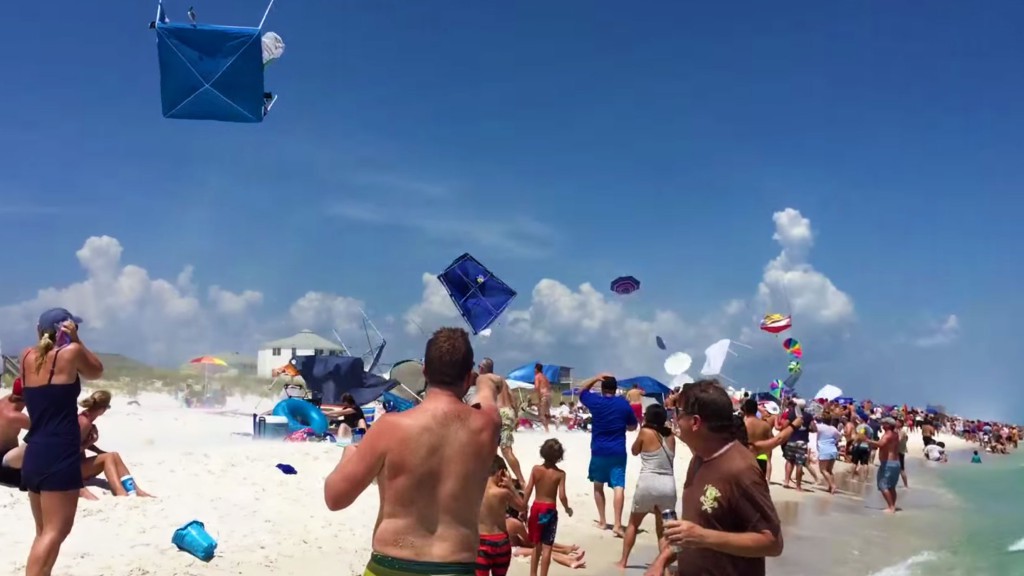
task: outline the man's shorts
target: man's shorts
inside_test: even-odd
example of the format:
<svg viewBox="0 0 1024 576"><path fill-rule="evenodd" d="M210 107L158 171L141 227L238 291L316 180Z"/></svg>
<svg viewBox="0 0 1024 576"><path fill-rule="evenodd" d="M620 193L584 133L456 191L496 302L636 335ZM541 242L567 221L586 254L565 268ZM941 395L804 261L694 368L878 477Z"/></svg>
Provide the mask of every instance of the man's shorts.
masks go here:
<svg viewBox="0 0 1024 576"><path fill-rule="evenodd" d="M588 478L591 482L607 484L612 488L625 488L626 465L627 461L625 456L592 456L589 465Z"/></svg>
<svg viewBox="0 0 1024 576"><path fill-rule="evenodd" d="M901 469L898 461L889 460L882 463L879 466L876 477L878 489L882 491L895 489L899 481Z"/></svg>
<svg viewBox="0 0 1024 576"><path fill-rule="evenodd" d="M868 446L857 445L853 447L851 454L851 460L854 465L867 465L869 461L871 452Z"/></svg>
<svg viewBox="0 0 1024 576"><path fill-rule="evenodd" d="M796 441L785 444L783 448L783 456L786 461L800 466L804 466L808 459L807 443L803 441Z"/></svg>

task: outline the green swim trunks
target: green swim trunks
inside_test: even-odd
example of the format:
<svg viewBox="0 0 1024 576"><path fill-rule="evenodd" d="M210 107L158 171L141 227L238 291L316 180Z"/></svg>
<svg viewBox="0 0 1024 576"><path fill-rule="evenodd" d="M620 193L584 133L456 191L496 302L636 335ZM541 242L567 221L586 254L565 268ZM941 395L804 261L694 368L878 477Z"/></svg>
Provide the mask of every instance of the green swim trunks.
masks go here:
<svg viewBox="0 0 1024 576"><path fill-rule="evenodd" d="M451 563L414 561L395 558L374 552L362 576L475 576L476 563Z"/></svg>

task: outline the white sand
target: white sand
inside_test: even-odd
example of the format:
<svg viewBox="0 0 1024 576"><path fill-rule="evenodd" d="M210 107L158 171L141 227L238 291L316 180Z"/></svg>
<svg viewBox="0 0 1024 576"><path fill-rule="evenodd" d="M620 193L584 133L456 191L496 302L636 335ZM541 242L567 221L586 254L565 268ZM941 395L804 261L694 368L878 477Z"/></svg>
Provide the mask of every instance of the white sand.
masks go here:
<svg viewBox="0 0 1024 576"><path fill-rule="evenodd" d="M91 488L100 498L99 502L80 501L76 524L61 553L55 573L68 576L215 575L305 574L312 576L361 574L370 553L371 535L378 506L377 490L371 486L348 511L328 512L322 498L323 480L336 464L343 450L332 444L254 441L245 435L251 433L251 413L257 401L233 401L228 407L242 414L222 414L182 408L169 396L143 395L140 406L128 406L124 398L115 398L113 409L98 421L101 448L120 452L141 487L156 495L158 499L116 498L100 487ZM621 540L592 526L596 516L590 484L586 478L589 455L589 434L562 431L555 434L565 446L569 501L577 513L571 519L561 513L558 542L581 544L587 551L588 573L605 574L621 552ZM0 558L0 574L20 574L35 530L26 494L0 486L0 538L4 551ZM195 518L203 522L219 543L216 557L206 565L171 545L173 530ZM547 435L525 431L517 435L515 448L526 472L539 461L538 448ZM630 458L624 519L628 518L632 489L639 471L639 459ZM679 489L691 454L680 443L676 466ZM784 499L829 497L817 492L803 495L773 486L773 495ZM528 574L528 565L522 560L515 560L511 575ZM287 476L274 467L279 463L292 464L299 474ZM783 461L776 450L774 480L782 479ZM637 547L654 545L654 534L640 534ZM911 454L920 454L920 437L912 439ZM959 441L945 437L948 449L959 448ZM632 556L636 562L646 559L639 547ZM565 567L552 567L553 574L571 572ZM260 410L270 409L271 402L263 401ZM608 513L611 519L611 492Z"/></svg>

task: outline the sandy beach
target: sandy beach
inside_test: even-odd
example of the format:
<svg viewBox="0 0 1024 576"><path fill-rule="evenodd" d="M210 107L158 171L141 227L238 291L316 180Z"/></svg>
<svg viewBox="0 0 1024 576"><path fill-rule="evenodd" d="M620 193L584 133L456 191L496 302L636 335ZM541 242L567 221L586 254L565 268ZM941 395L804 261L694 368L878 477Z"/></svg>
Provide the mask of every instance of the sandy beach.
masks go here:
<svg viewBox="0 0 1024 576"><path fill-rule="evenodd" d="M99 502L81 501L75 527L63 548L55 572L69 576L122 575L257 575L282 574L360 575L370 553L371 535L378 506L377 491L371 487L349 510L329 513L322 500L323 480L341 457L341 448L332 444L251 440L251 413L271 407L269 400L232 399L225 411L188 410L171 397L143 394L134 406L115 396L112 410L98 422L101 448L120 452L139 484L158 499L115 498L101 485L93 488ZM910 446L911 489L900 493L906 511L893 517L884 516L872 482L849 482L847 466L837 465L843 492L834 496L817 489L801 493L773 484L772 493L785 528L786 550L782 557L768 561L769 574L793 573L791 568L833 565L828 574L865 574L894 563L918 549L912 526L927 520L927 510L946 497L926 480L929 464L922 460L920 437L912 436ZM589 434L561 430L553 434L565 445L568 495L576 516L560 518L558 542L577 544L586 550L587 568L576 573L610 574L621 551L621 540L593 526L596 514L588 478ZM6 551L0 558L0 574L21 574L34 529L26 494L0 486L0 538ZM173 530L194 519L202 521L219 542L216 558L205 564L171 545ZM547 435L533 431L517 433L515 449L526 469L539 462L538 448ZM631 573L639 574L654 552L653 520L649 519L631 558ZM639 459L631 459L627 473L626 512L639 469ZM679 490L691 454L682 447L675 456ZM784 464L779 450L775 450L773 480L782 481ZM891 559L865 553L865 544L892 549ZM526 560L514 560L510 575L529 574ZM276 469L277 463L291 464L299 473L289 476ZM958 439L943 438L951 451L963 447ZM553 574L574 572L566 568L552 565ZM856 546L845 536L856 529Z"/></svg>

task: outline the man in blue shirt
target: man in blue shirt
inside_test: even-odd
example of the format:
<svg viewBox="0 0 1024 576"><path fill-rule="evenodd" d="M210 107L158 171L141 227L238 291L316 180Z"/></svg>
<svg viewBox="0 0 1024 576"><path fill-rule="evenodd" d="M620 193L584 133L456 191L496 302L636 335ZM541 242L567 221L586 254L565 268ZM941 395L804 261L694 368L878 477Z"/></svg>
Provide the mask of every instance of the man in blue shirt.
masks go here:
<svg viewBox="0 0 1024 576"><path fill-rule="evenodd" d="M626 398L616 395L618 384L616 379L608 374L602 374L584 382L581 386L580 401L592 414L591 452L588 479L593 482L595 503L598 511L598 524L601 529L607 528L605 509L606 505L604 487L606 483L613 489L614 533L619 536L623 536L622 518L627 458L625 433L636 429L638 424L635 414ZM590 390L599 381L601 385L599 393Z"/></svg>

